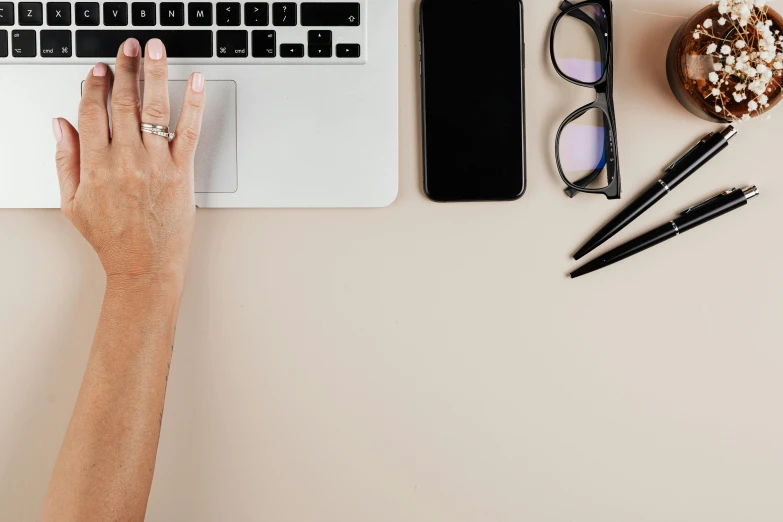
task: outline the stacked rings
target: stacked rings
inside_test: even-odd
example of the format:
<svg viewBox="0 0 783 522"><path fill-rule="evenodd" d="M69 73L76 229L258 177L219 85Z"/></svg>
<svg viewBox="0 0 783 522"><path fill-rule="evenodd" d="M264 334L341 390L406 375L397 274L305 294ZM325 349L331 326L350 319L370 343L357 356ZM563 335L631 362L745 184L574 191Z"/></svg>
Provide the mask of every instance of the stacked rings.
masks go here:
<svg viewBox="0 0 783 522"><path fill-rule="evenodd" d="M174 140L175 134L169 132L169 127L167 126L156 125L145 123L141 123L140 131L143 132L163 137L170 141Z"/></svg>

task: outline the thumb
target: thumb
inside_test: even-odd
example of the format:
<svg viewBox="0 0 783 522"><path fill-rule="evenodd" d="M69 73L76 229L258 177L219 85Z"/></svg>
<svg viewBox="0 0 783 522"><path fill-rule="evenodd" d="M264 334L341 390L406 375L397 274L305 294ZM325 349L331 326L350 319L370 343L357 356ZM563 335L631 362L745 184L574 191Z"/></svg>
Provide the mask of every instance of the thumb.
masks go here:
<svg viewBox="0 0 783 522"><path fill-rule="evenodd" d="M56 118L52 120L54 138L57 143L56 163L61 195L61 209L67 213L70 209L80 182L80 146L78 133L66 119Z"/></svg>

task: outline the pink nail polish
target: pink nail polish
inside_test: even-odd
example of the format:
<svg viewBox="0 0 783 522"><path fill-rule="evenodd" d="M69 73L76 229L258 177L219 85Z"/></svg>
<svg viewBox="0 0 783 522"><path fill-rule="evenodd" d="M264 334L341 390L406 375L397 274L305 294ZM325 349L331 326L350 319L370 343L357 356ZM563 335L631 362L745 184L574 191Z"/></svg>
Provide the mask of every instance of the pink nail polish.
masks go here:
<svg viewBox="0 0 783 522"><path fill-rule="evenodd" d="M99 63L94 66L93 71L93 75L97 77L103 77L105 76L107 72L107 68L106 64L102 63Z"/></svg>
<svg viewBox="0 0 783 522"><path fill-rule="evenodd" d="M57 143L60 143L63 139L62 129L58 118L54 118L52 121L52 129L54 137Z"/></svg>
<svg viewBox="0 0 783 522"><path fill-rule="evenodd" d="M163 55L163 44L161 40L157 39L151 39L147 44L147 57L153 60L160 60Z"/></svg>
<svg viewBox="0 0 783 522"><path fill-rule="evenodd" d="M192 81L192 88L194 92L199 93L203 91L204 87L204 77L202 73L198 72L193 74Z"/></svg>
<svg viewBox="0 0 783 522"><path fill-rule="evenodd" d="M140 47L139 42L135 39L131 38L126 41L123 47L123 53L128 57L134 57L138 56Z"/></svg>

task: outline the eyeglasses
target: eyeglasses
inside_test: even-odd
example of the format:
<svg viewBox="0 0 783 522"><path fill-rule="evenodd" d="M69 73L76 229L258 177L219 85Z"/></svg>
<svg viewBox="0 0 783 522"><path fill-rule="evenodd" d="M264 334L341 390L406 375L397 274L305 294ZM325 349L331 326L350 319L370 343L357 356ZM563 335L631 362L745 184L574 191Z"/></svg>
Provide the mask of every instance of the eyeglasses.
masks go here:
<svg viewBox="0 0 783 522"><path fill-rule="evenodd" d="M595 101L573 112L561 125L557 133L555 149L557 165L561 177L568 187L565 192L572 198L579 193L602 194L609 199L620 199L621 188L615 115L613 99L613 63L612 0L590 0L573 4L566 0L560 5L561 12L554 22L550 37L550 54L554 66L559 75L571 83L596 90L597 96Z"/></svg>

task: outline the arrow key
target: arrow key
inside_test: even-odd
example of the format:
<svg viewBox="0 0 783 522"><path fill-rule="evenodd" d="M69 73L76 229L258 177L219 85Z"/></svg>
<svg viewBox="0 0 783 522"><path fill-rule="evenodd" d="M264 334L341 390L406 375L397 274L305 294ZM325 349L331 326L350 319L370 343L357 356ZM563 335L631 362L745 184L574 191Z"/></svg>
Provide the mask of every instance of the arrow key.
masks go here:
<svg viewBox="0 0 783 522"><path fill-rule="evenodd" d="M304 44L281 44L280 49L280 56L283 58L304 58Z"/></svg>
<svg viewBox="0 0 783 522"><path fill-rule="evenodd" d="M332 31L328 30L312 30L308 32L308 43L312 45L313 44L332 44Z"/></svg>
<svg viewBox="0 0 783 522"><path fill-rule="evenodd" d="M331 44L310 44L308 50L308 56L311 58L330 58L332 55L332 48Z"/></svg>

